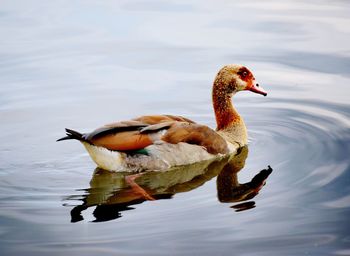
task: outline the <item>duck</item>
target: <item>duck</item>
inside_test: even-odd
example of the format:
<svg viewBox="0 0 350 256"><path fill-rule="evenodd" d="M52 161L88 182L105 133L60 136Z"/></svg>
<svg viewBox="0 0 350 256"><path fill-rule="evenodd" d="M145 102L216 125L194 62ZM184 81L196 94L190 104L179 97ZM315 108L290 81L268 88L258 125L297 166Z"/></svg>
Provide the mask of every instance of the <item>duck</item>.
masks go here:
<svg viewBox="0 0 350 256"><path fill-rule="evenodd" d="M66 136L56 141L71 140L77 140L82 143L92 159L99 168L110 171L119 172L130 172L139 173L147 171L166 171L173 167L189 165L197 162L220 158L237 153L238 149L246 145L248 141L247 130L243 119L233 105L232 98L239 91L249 91L266 96L267 92L256 82L253 73L243 65L235 64L229 64L221 68L215 77L212 89L212 100L216 123L216 130L185 117L173 115L150 115L142 116L129 120L107 124L89 133L83 133L66 128Z"/></svg>

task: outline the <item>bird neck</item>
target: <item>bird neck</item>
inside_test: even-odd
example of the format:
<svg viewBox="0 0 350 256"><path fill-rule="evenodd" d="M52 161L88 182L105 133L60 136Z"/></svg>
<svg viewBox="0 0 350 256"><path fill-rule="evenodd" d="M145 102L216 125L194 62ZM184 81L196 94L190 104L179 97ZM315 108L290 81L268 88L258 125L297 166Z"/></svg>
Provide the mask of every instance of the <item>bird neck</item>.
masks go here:
<svg viewBox="0 0 350 256"><path fill-rule="evenodd" d="M213 100L213 106L215 114L217 126L217 130L226 130L231 128L235 126L241 122L241 118L234 106L233 107L232 100L232 94L229 94L220 89L214 84L212 96Z"/></svg>

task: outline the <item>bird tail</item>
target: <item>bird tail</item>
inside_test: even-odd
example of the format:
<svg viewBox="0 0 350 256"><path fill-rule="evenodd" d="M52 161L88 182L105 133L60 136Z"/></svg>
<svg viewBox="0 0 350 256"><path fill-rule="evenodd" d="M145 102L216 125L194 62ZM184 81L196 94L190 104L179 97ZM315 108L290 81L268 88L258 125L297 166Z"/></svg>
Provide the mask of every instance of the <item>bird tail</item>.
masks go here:
<svg viewBox="0 0 350 256"><path fill-rule="evenodd" d="M85 140L84 139L83 136L84 135L76 131L69 129L66 128L65 131L66 129L66 134L67 136L61 138L56 141L60 141L74 139L81 141Z"/></svg>

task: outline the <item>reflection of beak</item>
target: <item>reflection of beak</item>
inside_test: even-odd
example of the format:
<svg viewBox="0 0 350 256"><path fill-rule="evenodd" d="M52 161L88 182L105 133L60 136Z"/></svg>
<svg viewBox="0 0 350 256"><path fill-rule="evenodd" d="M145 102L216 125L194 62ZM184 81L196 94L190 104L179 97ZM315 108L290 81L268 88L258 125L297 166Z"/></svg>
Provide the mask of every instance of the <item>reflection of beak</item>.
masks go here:
<svg viewBox="0 0 350 256"><path fill-rule="evenodd" d="M254 84L250 87L246 89L249 90L255 93L261 94L265 96L267 96L267 92L261 87L260 88L259 84Z"/></svg>

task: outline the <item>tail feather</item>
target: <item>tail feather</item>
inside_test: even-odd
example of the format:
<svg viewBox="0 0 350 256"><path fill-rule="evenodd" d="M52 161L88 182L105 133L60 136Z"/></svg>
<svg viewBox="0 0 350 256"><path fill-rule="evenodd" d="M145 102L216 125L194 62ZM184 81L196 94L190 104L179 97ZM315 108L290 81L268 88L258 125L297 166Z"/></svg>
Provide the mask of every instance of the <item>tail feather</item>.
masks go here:
<svg viewBox="0 0 350 256"><path fill-rule="evenodd" d="M76 131L69 129L66 128L65 131L66 129L66 134L67 136L61 138L56 141L60 141L74 139L81 141L85 140L83 138L83 134L80 133Z"/></svg>

